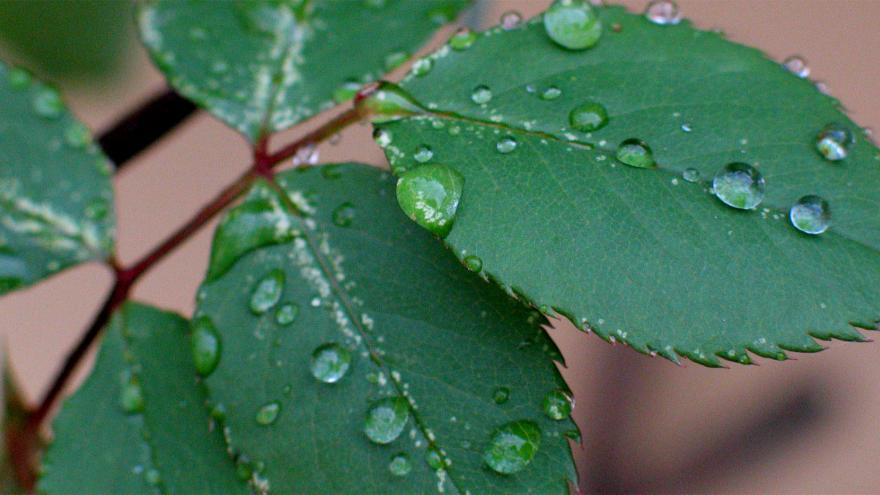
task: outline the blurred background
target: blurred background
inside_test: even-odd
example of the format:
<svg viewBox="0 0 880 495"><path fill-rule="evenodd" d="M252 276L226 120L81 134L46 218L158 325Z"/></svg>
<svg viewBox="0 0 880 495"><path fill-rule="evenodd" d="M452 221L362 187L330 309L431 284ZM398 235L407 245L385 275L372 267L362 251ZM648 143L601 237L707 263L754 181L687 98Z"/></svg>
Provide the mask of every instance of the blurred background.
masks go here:
<svg viewBox="0 0 880 495"><path fill-rule="evenodd" d="M880 493L880 345L832 343L826 351L783 363L761 360L758 366L713 370L689 363L679 367L576 331L568 322L558 321L550 332L562 349L569 367L562 371L576 395L575 417L584 434L584 447L575 449L581 477L580 490L586 493L814 493L831 494ZM0 0L0 57L30 69L59 86L76 114L97 134L133 108L164 89L164 81L137 42L129 2L121 0ZM862 126L880 126L880 67L874 54L880 53L880 0L679 0L680 10L700 28L723 30L731 40L759 47L777 61L795 53L807 58L815 80L822 80ZM205 113L197 113L173 133L139 156L115 178L119 256L125 264L140 257L247 167L250 155L244 139ZM27 399L38 400L68 350L74 345L111 286L111 275L100 266L81 266L32 288L0 299L0 331ZM206 266L213 223L146 276L133 293L137 299L190 315L195 291ZM321 146L320 161L358 160L385 167L385 159L370 137L369 126L352 126L337 144ZM474 29L494 24L503 12L514 9L529 17L544 9L551 0L482 0L460 20ZM642 11L647 0L622 1L633 11ZM301 131L279 134L275 144L288 142ZM431 46L444 42L450 29L436 35Z"/></svg>

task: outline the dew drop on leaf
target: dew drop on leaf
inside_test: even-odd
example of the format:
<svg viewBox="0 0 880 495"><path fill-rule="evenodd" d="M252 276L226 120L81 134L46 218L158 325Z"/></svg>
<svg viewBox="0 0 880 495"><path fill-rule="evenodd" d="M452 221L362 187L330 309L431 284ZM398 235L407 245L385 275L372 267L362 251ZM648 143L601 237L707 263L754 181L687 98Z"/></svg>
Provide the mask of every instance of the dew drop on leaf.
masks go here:
<svg viewBox="0 0 880 495"><path fill-rule="evenodd" d="M458 51L462 51L471 47L474 43L476 41L477 35L469 29L463 27L456 31L450 39L449 44L452 49Z"/></svg>
<svg viewBox="0 0 880 495"><path fill-rule="evenodd" d="M739 162L735 162L727 165L717 172L713 179L713 193L724 203L734 208L750 210L756 208L763 200L765 188L765 182L761 173L751 165Z"/></svg>
<svg viewBox="0 0 880 495"><path fill-rule="evenodd" d="M145 479L148 484L153 486L157 486L161 481L161 476L158 470L154 469L150 469L145 472Z"/></svg>
<svg viewBox="0 0 880 495"><path fill-rule="evenodd" d="M443 458L440 453L435 447L431 446L426 452L426 456L425 458L426 462L432 469L437 470L443 469L445 464Z"/></svg>
<svg viewBox="0 0 880 495"><path fill-rule="evenodd" d="M64 106L61 97L57 90L51 87L46 86L40 88L33 97L33 110L40 116L49 119L53 119L57 118L62 114Z"/></svg>
<svg viewBox="0 0 880 495"><path fill-rule="evenodd" d="M349 350L336 343L326 343L316 348L312 354L310 364L310 370L312 375L318 380L324 383L335 383L342 379L346 374L350 367L351 361L351 354Z"/></svg>
<svg viewBox="0 0 880 495"><path fill-rule="evenodd" d="M556 0L544 14L543 21L546 33L556 44L571 50L582 50L594 46L600 39L602 32L602 24L592 7L584 0Z"/></svg>
<svg viewBox="0 0 880 495"><path fill-rule="evenodd" d="M698 182L701 178L701 174L697 169L693 168L686 168L682 174L682 178L686 181L692 183Z"/></svg>
<svg viewBox="0 0 880 495"><path fill-rule="evenodd" d="M120 404L124 412L128 414L134 414L143 412L144 408L144 399L141 386L137 379L132 377L122 387L120 398Z"/></svg>
<svg viewBox="0 0 880 495"><path fill-rule="evenodd" d="M387 147L391 142L392 136L389 130L384 129L376 128L373 133L373 138L376 143L383 149Z"/></svg>
<svg viewBox="0 0 880 495"><path fill-rule="evenodd" d="M554 100L561 96L562 92L558 87L554 86L549 86L541 92L540 99L549 101Z"/></svg>
<svg viewBox="0 0 880 495"><path fill-rule="evenodd" d="M491 90L488 86L484 85L477 85L473 90L471 94L471 99L474 103L479 104L485 104L491 101L493 95Z"/></svg>
<svg viewBox="0 0 880 495"><path fill-rule="evenodd" d="M347 227L351 225L355 216L355 207L349 202L344 202L332 211L332 220L335 225L341 227Z"/></svg>
<svg viewBox="0 0 880 495"><path fill-rule="evenodd" d="M478 273L482 270L482 260L478 256L472 255L468 255L463 260L465 267L470 271Z"/></svg>
<svg viewBox="0 0 880 495"><path fill-rule="evenodd" d="M389 463L388 469L393 475L402 477L407 475L411 470L411 465L408 454L403 453L399 453L394 455Z"/></svg>
<svg viewBox="0 0 880 495"><path fill-rule="evenodd" d="M434 154L432 150L429 146L425 145L420 145L416 150L413 157L416 161L420 163L424 163L432 159Z"/></svg>
<svg viewBox="0 0 880 495"><path fill-rule="evenodd" d="M272 401L262 406L257 412L255 418L256 421L259 425L266 426L273 424L277 420L280 410L280 403L276 401Z"/></svg>
<svg viewBox="0 0 880 495"><path fill-rule="evenodd" d="M501 15L500 23L503 30L510 30L514 29L520 25L522 21L522 16L519 12L515 11L508 11Z"/></svg>
<svg viewBox="0 0 880 495"><path fill-rule="evenodd" d="M493 394L493 401L497 404L502 404L506 403L509 399L510 395L510 391L508 387L502 387L498 387L494 389Z"/></svg>
<svg viewBox="0 0 880 495"><path fill-rule="evenodd" d="M656 165L653 157L653 153L650 147L642 141L636 138L633 138L622 141L619 145L616 152L616 157L620 162L633 167L640 168L652 168Z"/></svg>
<svg viewBox="0 0 880 495"><path fill-rule="evenodd" d="M545 396L542 405L543 410L546 416L554 420L562 420L567 418L570 416L572 408L572 401L569 395L561 390L553 390Z"/></svg>
<svg viewBox="0 0 880 495"><path fill-rule="evenodd" d="M812 235L816 235L824 233L831 226L831 215L829 206L826 200L816 195L807 195L799 199L796 204L791 207L789 215L790 220L793 226L802 232Z"/></svg>
<svg viewBox="0 0 880 495"><path fill-rule="evenodd" d="M409 405L404 397L388 397L374 402L369 408L365 419L364 432L371 441L380 444L389 444L398 438L405 427L409 417Z"/></svg>
<svg viewBox="0 0 880 495"><path fill-rule="evenodd" d="M294 303L287 303L278 307L275 313L275 319L276 323L282 326L287 326L294 322L299 312L299 306Z"/></svg>
<svg viewBox="0 0 880 495"><path fill-rule="evenodd" d="M92 142L89 129L84 125L78 122L72 122L65 130L64 134L65 142L70 146L77 149L83 148Z"/></svg>
<svg viewBox="0 0 880 495"><path fill-rule="evenodd" d="M252 312L257 315L263 314L272 308L279 302L284 288L285 276L284 272L279 269L275 269L265 276L258 282L251 295L249 303L249 307Z"/></svg>
<svg viewBox="0 0 880 495"><path fill-rule="evenodd" d="M531 462L539 448L541 441L541 432L537 424L531 421L523 420L504 424L493 432L488 445L484 452L483 459L490 468L501 474L512 474L521 471Z"/></svg>
<svg viewBox="0 0 880 495"><path fill-rule="evenodd" d="M669 0L653 0L648 3L644 12L645 17L651 22L658 25L675 25L680 23L682 17L676 2Z"/></svg>
<svg viewBox="0 0 880 495"><path fill-rule="evenodd" d="M517 148L518 144L514 138L510 136L506 136L498 141L496 144L496 149L499 153L504 154L508 154L513 152Z"/></svg>
<svg viewBox="0 0 880 495"><path fill-rule="evenodd" d="M24 89L29 87L32 81L32 77L30 73L24 69L18 68L11 68L7 74L7 80L10 86L14 89Z"/></svg>
<svg viewBox="0 0 880 495"><path fill-rule="evenodd" d="M424 109L408 94L398 86L392 83L383 81L376 84L369 85L360 91L355 99L355 104L362 115L370 116L374 123L389 122L413 115L424 113Z"/></svg>
<svg viewBox="0 0 880 495"><path fill-rule="evenodd" d="M411 69L412 73L416 76L421 77L429 73L433 67L433 63L432 59L426 57L418 60L413 64Z"/></svg>
<svg viewBox="0 0 880 495"><path fill-rule="evenodd" d="M403 174L398 181L396 189L397 200L401 208L407 216L424 228L441 237L445 237L451 230L463 191L464 179L458 172L448 166L440 164L426 164L418 167Z"/></svg>
<svg viewBox="0 0 880 495"><path fill-rule="evenodd" d="M806 60L798 55L794 55L786 58L782 64L785 69L800 78L806 78L810 75L811 71Z"/></svg>
<svg viewBox="0 0 880 495"><path fill-rule="evenodd" d="M580 104L571 110L569 116L569 123L573 129L583 132L589 132L597 130L608 124L608 116L605 107L598 103L590 101Z"/></svg>
<svg viewBox="0 0 880 495"><path fill-rule="evenodd" d="M196 319L193 323L191 342L192 354L196 369L199 374L203 376L208 376L215 370L220 360L222 348L219 334L212 322L209 318L203 316Z"/></svg>
<svg viewBox="0 0 880 495"><path fill-rule="evenodd" d="M846 127L840 124L829 124L818 133L816 140L816 149L827 161L839 161L844 159L848 156L851 146L854 144L855 138L852 132Z"/></svg>

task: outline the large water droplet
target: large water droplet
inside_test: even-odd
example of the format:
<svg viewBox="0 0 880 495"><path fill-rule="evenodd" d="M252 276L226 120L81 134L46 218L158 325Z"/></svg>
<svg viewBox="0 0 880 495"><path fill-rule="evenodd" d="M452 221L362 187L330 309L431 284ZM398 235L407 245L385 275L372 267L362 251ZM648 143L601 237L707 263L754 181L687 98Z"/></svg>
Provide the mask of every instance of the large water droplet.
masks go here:
<svg viewBox="0 0 880 495"><path fill-rule="evenodd" d="M562 420L567 418L570 416L572 408L572 401L568 394L561 390L553 390L545 396L542 405L545 415L554 420Z"/></svg>
<svg viewBox="0 0 880 495"><path fill-rule="evenodd" d="M833 161L839 161L845 159L848 155L851 148L855 141L853 133L846 127L840 124L829 124L817 135L816 142L816 149L826 160Z"/></svg>
<svg viewBox="0 0 880 495"><path fill-rule="evenodd" d="M276 323L282 326L286 326L294 322L299 312L299 306L294 303L288 303L280 306L275 313L275 319Z"/></svg>
<svg viewBox="0 0 880 495"><path fill-rule="evenodd" d="M589 4L583 0L556 0L550 8L544 13L543 20L546 33L554 42L563 47L572 50L582 50L594 46L600 39L602 32L602 24L595 12Z"/></svg>
<svg viewBox="0 0 880 495"><path fill-rule="evenodd" d="M764 198L765 183L762 174L755 168L748 164L737 162L726 165L717 172L713 180L713 192L724 203L735 208L748 210L756 208Z"/></svg>
<svg viewBox="0 0 880 495"><path fill-rule="evenodd" d="M261 279L257 284L252 293L249 304L250 309L255 315L260 315L266 312L277 304L281 297L284 287L285 275L282 270L278 269L272 271Z"/></svg>
<svg viewBox="0 0 880 495"><path fill-rule="evenodd" d="M321 382L328 383L335 383L342 379L350 368L351 360L351 354L349 350L336 343L327 343L318 347L313 351L310 364L310 370L312 375Z"/></svg>
<svg viewBox="0 0 880 495"><path fill-rule="evenodd" d="M789 216L792 225L802 232L807 234L816 235L824 233L831 226L831 215L828 203L822 198L816 195L808 195L800 198L796 204L791 207Z"/></svg>
<svg viewBox="0 0 880 495"><path fill-rule="evenodd" d="M425 145L420 145L416 150L413 157L417 162L421 163L425 163L433 158L433 152L429 146Z"/></svg>
<svg viewBox="0 0 880 495"><path fill-rule="evenodd" d="M450 38L449 43L450 47L454 50L461 51L470 48L474 43L476 41L477 35L467 28L463 27L456 31L456 33Z"/></svg>
<svg viewBox="0 0 880 495"><path fill-rule="evenodd" d="M652 168L656 165L653 156L652 150L647 144L640 140L635 138L631 138L620 143L617 149L616 156L617 160L627 165L638 168Z"/></svg>
<svg viewBox="0 0 880 495"><path fill-rule="evenodd" d="M277 420L280 410L280 403L273 401L262 406L257 412L255 418L256 421L259 425L266 426L273 424Z"/></svg>
<svg viewBox="0 0 880 495"><path fill-rule="evenodd" d="M408 94L395 84L384 81L369 85L360 91L355 99L355 104L362 116L370 116L374 123L379 123L397 120L409 116L424 113L424 109Z"/></svg>
<svg viewBox="0 0 880 495"><path fill-rule="evenodd" d="M351 225L355 216L356 211L353 205L349 202L344 202L332 211L332 220L335 225L341 227L347 227Z"/></svg>
<svg viewBox="0 0 880 495"><path fill-rule="evenodd" d="M57 118L62 114L64 107L61 97L57 90L51 87L46 86L39 89L35 94L32 101L34 111L40 116L49 119L53 119Z"/></svg>
<svg viewBox="0 0 880 495"><path fill-rule="evenodd" d="M652 0L647 4L644 14L647 19L651 22L658 25L675 25L680 23L682 17L678 7L674 1L668 0Z"/></svg>
<svg viewBox="0 0 880 495"><path fill-rule="evenodd" d="M463 190L464 178L456 171L448 166L440 164L426 164L418 167L403 174L398 181L396 191L398 202L405 214L421 226L441 237L446 237L452 228Z"/></svg>
<svg viewBox="0 0 880 495"><path fill-rule="evenodd" d="M494 431L483 456L484 460L490 468L501 474L511 474L519 472L531 462L539 448L541 441L541 432L537 424L531 421L522 420L505 424Z"/></svg>
<svg viewBox="0 0 880 495"><path fill-rule="evenodd" d="M693 168L688 168L683 171L682 176L685 181L692 183L698 182L701 178L701 174L697 169Z"/></svg>
<svg viewBox="0 0 880 495"><path fill-rule="evenodd" d="M418 60L413 64L411 70L413 74L418 77L421 77L429 73L433 67L433 60L429 58L425 57Z"/></svg>
<svg viewBox="0 0 880 495"><path fill-rule="evenodd" d="M408 455L404 453L398 453L392 457L388 467L391 473L396 476L406 476L410 472L412 467Z"/></svg>
<svg viewBox="0 0 880 495"><path fill-rule="evenodd" d="M409 405L404 397L388 397L374 402L368 410L364 426L364 432L371 441L380 444L388 444L398 438L405 427L409 417Z"/></svg>
<svg viewBox="0 0 880 495"><path fill-rule="evenodd" d="M783 67L793 74L801 78L807 78L810 74L810 69L806 60L799 56L795 55L787 58L782 63Z"/></svg>
<svg viewBox="0 0 880 495"><path fill-rule="evenodd" d="M572 109L569 115L569 123L573 129L584 132L589 132L597 130L605 126L608 122L608 117L606 109L601 104L594 102L586 102Z"/></svg>
<svg viewBox="0 0 880 495"><path fill-rule="evenodd" d="M514 138L510 136L506 136L500 140L496 143L496 149L499 153L506 154L512 153L517 147L518 143Z"/></svg>
<svg viewBox="0 0 880 495"><path fill-rule="evenodd" d="M192 353L196 369L199 374L203 376L208 376L215 370L220 360L222 348L220 337L215 327L210 319L206 317L200 317L193 321L191 343Z"/></svg>
<svg viewBox="0 0 880 495"><path fill-rule="evenodd" d="M485 104L491 101L493 95L490 88L485 85L477 85L473 90L471 94L471 99L474 103L479 104Z"/></svg>
<svg viewBox="0 0 880 495"><path fill-rule="evenodd" d="M123 385L120 397L120 404L124 412L128 414L134 414L143 412L144 408L144 399L142 389L139 382L136 378L132 377Z"/></svg>
<svg viewBox="0 0 880 495"><path fill-rule="evenodd" d="M508 387L502 387L498 387L494 389L493 394L493 401L497 404L502 404L506 403L509 399L510 391Z"/></svg>
<svg viewBox="0 0 880 495"><path fill-rule="evenodd" d="M500 23L503 30L511 30L517 27L521 24L522 20L522 16L519 12L515 11L508 11L501 15Z"/></svg>

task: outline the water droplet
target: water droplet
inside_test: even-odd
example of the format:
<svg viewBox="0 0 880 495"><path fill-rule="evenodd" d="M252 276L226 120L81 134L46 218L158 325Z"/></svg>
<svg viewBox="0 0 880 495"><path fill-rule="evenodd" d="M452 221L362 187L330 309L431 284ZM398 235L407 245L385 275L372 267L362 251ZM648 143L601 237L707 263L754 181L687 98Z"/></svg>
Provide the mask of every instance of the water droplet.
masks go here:
<svg viewBox="0 0 880 495"><path fill-rule="evenodd" d="M388 444L398 438L405 427L409 417L409 405L404 397L388 397L374 402L368 410L363 431L371 441L380 444Z"/></svg>
<svg viewBox="0 0 880 495"><path fill-rule="evenodd" d="M11 68L7 74L7 80L10 86L14 89L23 89L29 87L32 81L32 77L30 73L24 69L18 68Z"/></svg>
<svg viewBox="0 0 880 495"><path fill-rule="evenodd" d="M602 32L602 24L592 7L585 0L556 0L550 8L544 13L543 20L546 33L554 42L563 47L572 50L582 50L594 46L600 39Z"/></svg>
<svg viewBox="0 0 880 495"><path fill-rule="evenodd" d="M554 420L562 420L567 418L570 416L572 408L572 401L569 395L561 390L554 390L545 396L542 405L545 415Z"/></svg>
<svg viewBox="0 0 880 495"><path fill-rule="evenodd" d="M259 425L266 426L273 424L277 420L280 410L280 402L274 401L266 404L261 407L256 414L255 419Z"/></svg>
<svg viewBox="0 0 880 495"><path fill-rule="evenodd" d="M416 77L421 77L429 73L433 67L433 63L432 59L426 57L418 60L412 65L412 72Z"/></svg>
<svg viewBox="0 0 880 495"><path fill-rule="evenodd" d="M429 146L425 145L420 145L416 150L413 157L417 162L421 163L425 163L433 158L433 152Z"/></svg>
<svg viewBox="0 0 880 495"><path fill-rule="evenodd" d="M510 392L509 388L505 387L496 387L493 392L493 401L497 404L504 404L509 400Z"/></svg>
<svg viewBox="0 0 880 495"><path fill-rule="evenodd" d="M522 21L522 17L520 13L516 11L508 11L501 15L500 23L503 30L511 30L519 26Z"/></svg>
<svg viewBox="0 0 880 495"><path fill-rule="evenodd" d="M501 474L512 474L523 470L533 459L541 443L541 432L537 424L531 421L522 420L505 424L494 431L483 456L484 460L490 468Z"/></svg>
<svg viewBox="0 0 880 495"><path fill-rule="evenodd" d="M59 117L63 113L64 107L63 102L60 95L56 89L47 86L39 89L34 96L32 101L34 111L40 116L49 119L54 119Z"/></svg>
<svg viewBox="0 0 880 495"><path fill-rule="evenodd" d="M845 159L848 155L851 148L855 141L853 133L846 127L840 124L829 124L817 135L816 142L816 149L826 160L833 161L839 161Z"/></svg>
<svg viewBox="0 0 880 495"><path fill-rule="evenodd" d="M491 101L493 95L489 87L485 85L479 85L474 88L471 95L471 99L474 103L479 104L485 104Z"/></svg>
<svg viewBox="0 0 880 495"><path fill-rule="evenodd" d="M480 272L482 268L482 260L478 256L470 255L465 257L463 261L466 268L473 272Z"/></svg>
<svg viewBox="0 0 880 495"><path fill-rule="evenodd" d="M500 153L504 154L508 154L514 151L517 147L518 143L514 138L510 136L506 136L497 142L496 146L496 150Z"/></svg>
<svg viewBox="0 0 880 495"><path fill-rule="evenodd" d="M392 457L388 467L391 473L396 476L406 476L411 470L411 464L408 455L404 453L398 453Z"/></svg>
<svg viewBox="0 0 880 495"><path fill-rule="evenodd" d="M421 226L440 237L445 237L451 231L463 190L464 178L456 171L449 166L438 164L426 164L418 167L403 174L398 181L396 189L397 200L404 213Z"/></svg>
<svg viewBox="0 0 880 495"><path fill-rule="evenodd" d="M144 408L144 399L141 386L139 382L136 378L132 377L123 385L120 398L120 404L124 412L128 414L134 414L143 412Z"/></svg>
<svg viewBox="0 0 880 495"><path fill-rule="evenodd" d="M80 149L85 147L91 143L91 137L89 129L84 125L78 122L74 122L65 129L64 137L67 144L74 148Z"/></svg>
<svg viewBox="0 0 880 495"><path fill-rule="evenodd" d="M304 165L316 165L319 161L320 153L317 147L313 144L308 144L303 146L297 150L292 159L292 166L297 167Z"/></svg>
<svg viewBox="0 0 880 495"><path fill-rule="evenodd" d="M85 208L85 215L89 218L95 220L102 220L107 217L110 210L108 203L104 198L96 198L88 203Z"/></svg>
<svg viewBox="0 0 880 495"><path fill-rule="evenodd" d="M635 138L631 138L620 143L617 149L616 156L617 160L627 165L638 168L652 168L656 166L653 156L652 150L647 144L640 140Z"/></svg>
<svg viewBox="0 0 880 495"><path fill-rule="evenodd" d="M693 183L698 182L701 178L701 174L697 169L693 168L688 168L683 171L682 177L685 181Z"/></svg>
<svg viewBox="0 0 880 495"><path fill-rule="evenodd" d="M351 361L351 354L349 350L336 343L327 343L316 348L313 352L311 357L310 368L311 374L320 381L326 383L336 383L344 377L350 367Z"/></svg>
<svg viewBox="0 0 880 495"><path fill-rule="evenodd" d="M378 83L369 85L362 89L355 98L355 105L362 116L370 116L374 123L379 123L392 121L416 114L424 113L424 109L408 94L395 84L383 81Z"/></svg>
<svg viewBox="0 0 880 495"><path fill-rule="evenodd" d="M680 23L682 17L678 7L674 1L668 0L653 0L648 3L644 12L645 17L651 22L658 25L675 25Z"/></svg>
<svg viewBox="0 0 880 495"><path fill-rule="evenodd" d="M831 215L828 203L821 197L814 195L807 195L799 199L796 204L791 207L789 216L792 225L802 232L807 234L816 235L824 233L831 226Z"/></svg>
<svg viewBox="0 0 880 495"><path fill-rule="evenodd" d="M351 225L355 216L355 207L349 202L343 203L333 210L332 215L332 220L335 225L341 227L347 227Z"/></svg>
<svg viewBox="0 0 880 495"><path fill-rule="evenodd" d="M286 326L294 322L299 312L299 306L294 303L288 303L280 306L275 313L275 319L276 323L282 326Z"/></svg>
<svg viewBox="0 0 880 495"><path fill-rule="evenodd" d="M252 293L249 304L250 309L254 314L259 315L263 314L272 308L279 302L284 288L285 276L284 271L277 269L272 271L259 281Z"/></svg>
<svg viewBox="0 0 880 495"><path fill-rule="evenodd" d="M581 435L579 431L575 429L573 430L569 430L565 432L564 431L564 436L572 440L577 443L581 443Z"/></svg>
<svg viewBox="0 0 880 495"><path fill-rule="evenodd" d="M436 471L445 468L445 463L442 456L435 446L430 446L426 452L426 461L429 466Z"/></svg>
<svg viewBox="0 0 880 495"><path fill-rule="evenodd" d="M386 130L387 129L376 128L373 133L373 137L375 142L383 149L387 147L391 142L392 137L390 131Z"/></svg>
<svg viewBox="0 0 880 495"><path fill-rule="evenodd" d="M799 56L795 55L787 58L782 63L783 67L796 76L802 78L807 78L810 74L811 71L805 59Z"/></svg>
<svg viewBox="0 0 880 495"><path fill-rule="evenodd" d="M608 117L606 109L601 104L589 101L577 106L570 111L569 118L569 123L573 129L583 132L591 132L599 129L608 124Z"/></svg>
<svg viewBox="0 0 880 495"><path fill-rule="evenodd" d="M554 100L561 96L562 92L558 87L554 86L549 86L540 95L540 99L549 101Z"/></svg>
<svg viewBox="0 0 880 495"><path fill-rule="evenodd" d="M687 123L683 123L680 127L683 132L689 133L693 131L691 124Z"/></svg>
<svg viewBox="0 0 880 495"><path fill-rule="evenodd" d="M220 337L215 327L210 319L206 317L199 317L192 323L191 349L196 369L199 374L203 376L208 376L215 370L219 362L222 349Z"/></svg>
<svg viewBox="0 0 880 495"><path fill-rule="evenodd" d="M405 63L409 57L409 54L406 52L400 51L402 52L394 52L386 56L384 62L386 71L391 71L395 69Z"/></svg>
<svg viewBox="0 0 880 495"><path fill-rule="evenodd" d="M467 28L463 27L456 31L456 33L450 38L449 43L450 47L454 50L459 51L465 50L471 47L477 39L477 35Z"/></svg>
<svg viewBox="0 0 880 495"><path fill-rule="evenodd" d="M713 192L724 203L735 208L748 210L756 208L761 202L764 196L765 183L762 174L755 168L745 163L736 162L727 165L717 172L713 180Z"/></svg>
<svg viewBox="0 0 880 495"><path fill-rule="evenodd" d="M343 103L350 100L356 96L361 87L360 83L356 81L348 81L344 83L333 92L333 100L337 103Z"/></svg>

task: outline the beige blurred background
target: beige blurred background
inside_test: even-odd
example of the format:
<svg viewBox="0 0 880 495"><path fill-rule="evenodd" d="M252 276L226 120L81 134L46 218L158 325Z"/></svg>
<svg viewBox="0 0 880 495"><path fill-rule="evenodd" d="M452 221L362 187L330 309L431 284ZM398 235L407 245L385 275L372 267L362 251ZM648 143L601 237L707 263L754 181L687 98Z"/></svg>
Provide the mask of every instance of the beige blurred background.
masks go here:
<svg viewBox="0 0 880 495"><path fill-rule="evenodd" d="M880 345L832 343L827 351L783 363L761 360L760 366L713 370L691 364L679 367L575 331L567 322L559 322L551 334L561 345L569 367L564 372L576 395L575 416L584 433L585 448L576 450L584 493L880 493ZM795 52L807 58L815 79L824 81L862 126L880 126L880 66L876 54L880 53L880 0L679 0L680 9L701 28L721 28L732 40L757 46L779 61ZM250 153L243 139L206 114L200 113L143 154L116 177L119 257L126 263L135 260L182 222L245 168ZM75 268L38 286L0 299L0 330L28 400L38 399L59 364L85 327L111 285L110 274L99 265ZM134 106L163 88L163 80L132 37L129 18L123 17L115 35L128 36L117 75L99 80L62 78L59 82L76 114L98 133ZM194 292L206 266L213 223L144 278L134 292L136 299L190 314ZM321 161L359 160L383 166L384 158L369 137L369 127L352 126L338 145L321 147ZM546 7L550 0L487 0L461 21L474 27L496 22L502 12L515 9L528 17ZM14 48L0 46L4 58L25 60ZM642 11L646 0L623 1L630 9ZM284 143L300 132L279 135L275 143ZM10 0L0 1L8 13ZM435 37L434 45L449 33Z"/></svg>

